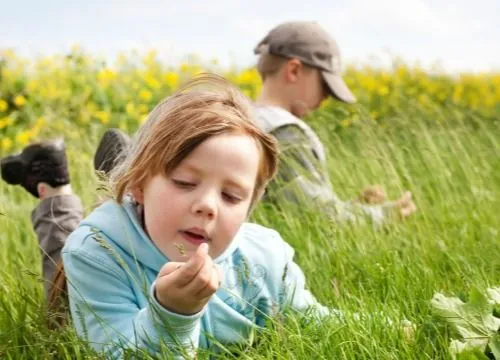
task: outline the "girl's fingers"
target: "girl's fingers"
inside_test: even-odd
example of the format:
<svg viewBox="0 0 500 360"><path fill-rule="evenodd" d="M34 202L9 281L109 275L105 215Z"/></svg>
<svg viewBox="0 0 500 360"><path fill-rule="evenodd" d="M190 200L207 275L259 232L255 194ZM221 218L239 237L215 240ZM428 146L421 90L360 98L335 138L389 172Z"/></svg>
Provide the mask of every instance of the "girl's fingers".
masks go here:
<svg viewBox="0 0 500 360"><path fill-rule="evenodd" d="M159 272L158 277L160 277L168 275L174 272L184 265L186 263L178 262L169 262L162 266L162 267Z"/></svg>
<svg viewBox="0 0 500 360"><path fill-rule="evenodd" d="M213 276L215 271L213 267L213 263L210 257L208 257L205 262L202 268L194 279L183 289L188 293L193 295L197 299L201 299L198 295L202 290L211 285Z"/></svg>
<svg viewBox="0 0 500 360"><path fill-rule="evenodd" d="M186 264L182 266L176 277L175 282L175 287L181 288L187 286L195 279L207 260L211 258L208 255L208 244L202 243Z"/></svg>
<svg viewBox="0 0 500 360"><path fill-rule="evenodd" d="M220 286L221 282L221 274L216 264L215 266L215 263L213 267L212 265L211 278L207 285L203 288L197 293L196 297L201 300L208 298L216 292Z"/></svg>

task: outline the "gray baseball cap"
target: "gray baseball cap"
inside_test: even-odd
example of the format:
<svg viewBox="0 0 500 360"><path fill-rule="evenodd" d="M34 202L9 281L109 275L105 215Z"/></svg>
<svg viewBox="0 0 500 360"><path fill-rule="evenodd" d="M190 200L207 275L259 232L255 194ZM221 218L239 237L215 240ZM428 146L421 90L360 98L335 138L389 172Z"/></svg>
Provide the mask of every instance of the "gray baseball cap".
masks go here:
<svg viewBox="0 0 500 360"><path fill-rule="evenodd" d="M323 77L331 92L332 96L346 103L353 103L357 100L345 83L341 76L341 66L340 51L336 42L317 22L303 21L293 21L280 24L271 30L258 44L254 50L255 54L269 53L278 56L282 56L288 58L297 58L307 65L320 69Z"/></svg>

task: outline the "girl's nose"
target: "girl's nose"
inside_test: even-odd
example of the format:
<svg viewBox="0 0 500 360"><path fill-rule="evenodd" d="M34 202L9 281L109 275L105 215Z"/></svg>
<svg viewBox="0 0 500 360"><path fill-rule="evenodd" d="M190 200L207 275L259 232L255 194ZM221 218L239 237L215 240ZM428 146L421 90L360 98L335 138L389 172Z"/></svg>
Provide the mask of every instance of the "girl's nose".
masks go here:
<svg viewBox="0 0 500 360"><path fill-rule="evenodd" d="M205 216L210 219L214 218L217 213L217 195L211 191L204 194L195 201L193 205L193 212L198 215Z"/></svg>

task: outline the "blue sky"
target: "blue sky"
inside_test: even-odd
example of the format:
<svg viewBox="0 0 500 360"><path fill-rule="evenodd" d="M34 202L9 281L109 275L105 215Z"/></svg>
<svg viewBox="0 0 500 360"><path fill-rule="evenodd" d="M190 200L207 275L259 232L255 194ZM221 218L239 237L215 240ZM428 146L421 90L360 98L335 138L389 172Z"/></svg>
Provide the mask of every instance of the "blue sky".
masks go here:
<svg viewBox="0 0 500 360"><path fill-rule="evenodd" d="M207 60L216 58L224 65L234 64L244 66L254 64L253 47L274 25L287 20L316 20L327 29L338 42L345 61L358 64L370 63L387 64L395 54L410 62L420 61L426 68L437 62L440 68L450 72L500 70L500 27L496 25L500 15L500 0L455 1L439 0L367 0L333 1L315 0L299 1L295 0L283 1L258 0L248 1L224 0L196 1L111 0L63 1L3 1L0 16L2 31L0 35L0 48L12 47L24 55L50 54L69 50L75 42L92 53L111 58L120 51L156 49L164 61L177 62L190 53L195 53Z"/></svg>

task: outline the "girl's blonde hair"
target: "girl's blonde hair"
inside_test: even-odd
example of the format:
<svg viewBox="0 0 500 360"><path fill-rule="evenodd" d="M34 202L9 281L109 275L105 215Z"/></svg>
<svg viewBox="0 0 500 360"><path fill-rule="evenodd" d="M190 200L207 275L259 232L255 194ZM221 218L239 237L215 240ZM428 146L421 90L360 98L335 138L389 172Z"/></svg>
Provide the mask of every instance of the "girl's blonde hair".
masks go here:
<svg viewBox="0 0 500 360"><path fill-rule="evenodd" d="M148 178L162 172L167 175L173 170L202 142L214 136L230 133L243 133L255 139L260 152L260 164L252 200L252 207L263 193L267 184L274 176L277 170L278 156L277 142L273 137L260 130L254 122L253 108L249 100L234 86L220 76L212 74L201 74L192 79L179 90L156 106L135 135L130 151L125 160L112 171L111 184L116 200L122 202L125 194L131 189L143 186Z"/></svg>

